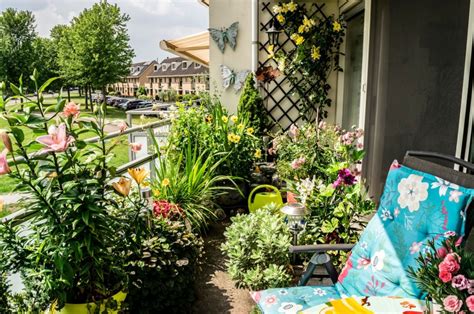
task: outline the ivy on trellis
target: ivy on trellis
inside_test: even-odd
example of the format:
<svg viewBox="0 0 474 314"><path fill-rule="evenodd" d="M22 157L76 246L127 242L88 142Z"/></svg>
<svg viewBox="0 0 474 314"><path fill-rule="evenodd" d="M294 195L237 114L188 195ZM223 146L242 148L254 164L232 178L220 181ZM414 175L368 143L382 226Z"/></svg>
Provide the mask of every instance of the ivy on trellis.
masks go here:
<svg viewBox="0 0 474 314"><path fill-rule="evenodd" d="M303 69L297 67L292 69L290 75L285 75L277 77L270 83L263 83L261 86L263 90L263 95L267 110L271 118L285 130L290 126L304 120L314 121L317 116L324 117L326 113L316 110L316 115L312 112L307 112L307 104L312 92L318 88L331 88L328 84L321 85L320 83L308 84L305 80L303 73ZM270 43L268 39L260 42L259 50L266 54L283 55L290 60L295 55L297 46L294 41L290 38L291 34L287 28L283 27L280 36L278 45L271 51L268 50ZM329 23L333 21L323 12L325 4L309 3L298 2L299 9L304 10L305 14L308 19L312 19ZM266 15L270 18L265 22L260 22L260 31L265 32L277 19L278 14L273 11L274 2L263 2L261 8L264 17ZM259 67L263 68L264 66L275 65L275 60L266 58L259 61ZM330 100L328 98L323 106L330 106Z"/></svg>

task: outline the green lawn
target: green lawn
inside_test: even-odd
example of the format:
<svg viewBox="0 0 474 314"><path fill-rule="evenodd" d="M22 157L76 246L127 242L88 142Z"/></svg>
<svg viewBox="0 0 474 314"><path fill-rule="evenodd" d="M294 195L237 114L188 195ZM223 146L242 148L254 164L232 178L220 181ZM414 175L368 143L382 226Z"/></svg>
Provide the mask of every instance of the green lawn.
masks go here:
<svg viewBox="0 0 474 314"><path fill-rule="evenodd" d="M127 136L120 136L120 144L115 147L113 151L114 155L115 155L111 162L112 165L117 167L126 163L129 161L128 154L128 140ZM14 179L3 175L0 179L0 194L8 193L12 191L16 183ZM118 120L126 120L126 114L122 111L113 107L107 107L107 118L109 121ZM80 97L77 93L71 93L71 100L81 105L81 111L86 112L85 108L85 101L84 97ZM133 118L133 125L146 124L157 119L155 118L148 118L144 120L137 116ZM32 131L26 129L24 130L25 136L25 141L32 140L35 136ZM56 102L56 99L52 97L45 97L45 104L52 104ZM4 119L0 119L0 129L9 127L7 123ZM33 146L33 150L38 150L42 147L40 144ZM84 134L85 139L93 135L91 134ZM0 142L0 150L3 150L3 144ZM63 93L63 97L65 98L68 96Z"/></svg>

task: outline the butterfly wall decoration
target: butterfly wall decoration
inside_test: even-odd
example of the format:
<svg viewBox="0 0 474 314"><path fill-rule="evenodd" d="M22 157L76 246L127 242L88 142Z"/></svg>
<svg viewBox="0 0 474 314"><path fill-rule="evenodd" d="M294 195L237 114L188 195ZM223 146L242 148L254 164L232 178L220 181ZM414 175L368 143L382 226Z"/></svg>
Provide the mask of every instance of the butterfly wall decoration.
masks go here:
<svg viewBox="0 0 474 314"><path fill-rule="evenodd" d="M238 28L239 22L234 22L227 28L215 29L217 28L209 28L210 35L217 45L220 51L223 53L227 42L234 51L237 43L236 38L237 40Z"/></svg>
<svg viewBox="0 0 474 314"><path fill-rule="evenodd" d="M247 77L250 72L249 70L245 70L236 72L224 65L221 65L220 67L224 90L231 86L233 83L233 87L236 92L237 92L241 89Z"/></svg>

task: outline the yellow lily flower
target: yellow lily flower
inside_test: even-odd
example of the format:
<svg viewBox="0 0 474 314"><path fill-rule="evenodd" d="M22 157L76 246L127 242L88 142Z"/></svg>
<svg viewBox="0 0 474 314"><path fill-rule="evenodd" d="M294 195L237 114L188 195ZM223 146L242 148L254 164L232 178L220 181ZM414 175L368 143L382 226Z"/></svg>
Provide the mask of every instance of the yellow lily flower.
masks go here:
<svg viewBox="0 0 474 314"><path fill-rule="evenodd" d="M276 17L277 21L281 24L284 24L285 22L285 18L282 14L278 14Z"/></svg>
<svg viewBox="0 0 474 314"><path fill-rule="evenodd" d="M221 118L224 123L227 123L228 121L228 117L226 116L222 116L222 118Z"/></svg>
<svg viewBox="0 0 474 314"><path fill-rule="evenodd" d="M258 148L255 152L254 156L256 157L254 158L260 159L262 156L261 150L259 149Z"/></svg>
<svg viewBox="0 0 474 314"><path fill-rule="evenodd" d="M161 183L161 185L167 187L165 186L169 186L170 182L171 181L167 178L164 178Z"/></svg>
<svg viewBox="0 0 474 314"><path fill-rule="evenodd" d="M333 24L333 30L337 32L339 32L342 28L341 24L337 21L334 21Z"/></svg>
<svg viewBox="0 0 474 314"><path fill-rule="evenodd" d="M238 117L234 115L232 115L231 118L230 118L233 123L236 123L238 121Z"/></svg>
<svg viewBox="0 0 474 314"><path fill-rule="evenodd" d="M141 168L132 168L128 169L128 171L129 175L133 178L138 185L140 185L145 179L148 175L149 174L148 171L146 171L144 167L139 167Z"/></svg>
<svg viewBox="0 0 474 314"><path fill-rule="evenodd" d="M254 128L250 127L248 129L247 127L246 133L250 135L254 133Z"/></svg>
<svg viewBox="0 0 474 314"><path fill-rule="evenodd" d="M311 56L313 60L319 60L321 56L320 51L320 47L317 47L313 46L311 50Z"/></svg>

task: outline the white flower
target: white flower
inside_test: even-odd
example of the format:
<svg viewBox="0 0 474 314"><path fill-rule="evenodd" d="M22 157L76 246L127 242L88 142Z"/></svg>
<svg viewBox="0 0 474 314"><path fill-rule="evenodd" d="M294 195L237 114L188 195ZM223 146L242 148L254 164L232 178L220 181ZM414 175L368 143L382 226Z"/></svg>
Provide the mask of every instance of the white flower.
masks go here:
<svg viewBox="0 0 474 314"><path fill-rule="evenodd" d="M444 233L444 237L447 237L445 238L456 236L456 232L452 231L447 231Z"/></svg>
<svg viewBox="0 0 474 314"><path fill-rule="evenodd" d="M378 271L382 270L384 266L384 262L385 254L384 250L380 250L380 251L375 252L371 260L371 264L373 271Z"/></svg>
<svg viewBox="0 0 474 314"><path fill-rule="evenodd" d="M320 288L315 288L317 289L313 289L314 296L315 295L322 296L326 295L326 291Z"/></svg>
<svg viewBox="0 0 474 314"><path fill-rule="evenodd" d="M389 210L387 209L383 209L381 215L383 221L386 221L388 219L392 220L393 218Z"/></svg>
<svg viewBox="0 0 474 314"><path fill-rule="evenodd" d="M411 246L410 247L410 254L412 254L412 255L419 252L421 248L422 244L422 242L413 242Z"/></svg>
<svg viewBox="0 0 474 314"><path fill-rule="evenodd" d="M457 203L459 202L459 198L463 193L459 191L455 190L451 190L453 191L450 191L449 201Z"/></svg>
<svg viewBox="0 0 474 314"><path fill-rule="evenodd" d="M302 310L303 306L302 305L290 302L283 302L279 308L278 311L279 313L292 314L297 314L298 311Z"/></svg>
<svg viewBox="0 0 474 314"><path fill-rule="evenodd" d="M315 176L311 179L307 178L297 183L296 188L297 191L300 198L300 202L304 205L306 204L306 201L313 191L315 187Z"/></svg>
<svg viewBox="0 0 474 314"><path fill-rule="evenodd" d="M428 190L429 184L422 181L424 177L417 175L411 174L406 178L402 179L398 185L398 191L400 195L398 199L398 202L401 208L405 208L408 207L409 212L418 211L420 204L420 202L426 200L428 196Z"/></svg>
<svg viewBox="0 0 474 314"><path fill-rule="evenodd" d="M439 188L439 195L442 196L446 195L446 193L449 187L454 188L452 189L457 189L460 187L457 185L449 182L449 181L436 177L437 182L433 182L431 185L431 188L434 189Z"/></svg>

